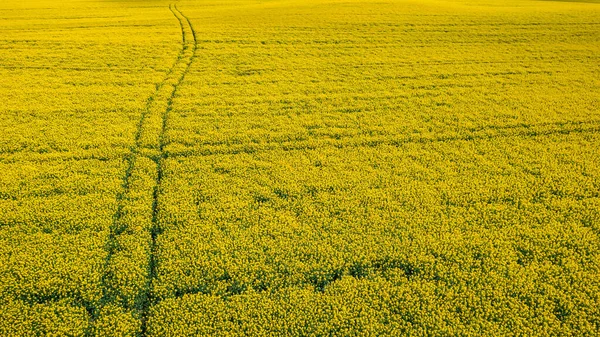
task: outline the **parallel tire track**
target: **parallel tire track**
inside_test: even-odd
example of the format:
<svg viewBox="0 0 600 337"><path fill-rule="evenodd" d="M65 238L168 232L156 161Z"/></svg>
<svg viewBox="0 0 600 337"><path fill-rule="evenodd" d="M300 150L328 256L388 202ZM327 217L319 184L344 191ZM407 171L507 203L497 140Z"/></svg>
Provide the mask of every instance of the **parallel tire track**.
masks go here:
<svg viewBox="0 0 600 337"><path fill-rule="evenodd" d="M185 56L185 61L186 65L177 82L173 87L171 94L167 100L167 106L162 117L162 127L159 139L159 156L157 162L157 178L153 193L152 216L151 241L148 274L146 288L146 299L142 311L141 333L144 337L147 333L147 325L150 306L158 300L152 294L153 282L156 277L157 271L157 238L162 231L159 218L160 204L160 199L164 174L164 165L167 158L167 153L164 148L169 144L166 138L166 133L168 128L169 116L172 110L173 104L178 88L184 80L193 62L197 49L197 44L196 33L192 24L188 17L179 10L175 4L169 8L178 19L182 28L183 46L182 50Z"/></svg>
<svg viewBox="0 0 600 337"><path fill-rule="evenodd" d="M168 120L179 85L183 82L190 68L197 48L196 35L190 20L181 13L174 4L168 7L181 26L182 46L176 60L162 81L156 85L156 90L148 99L137 126L134 143L127 158L127 168L123 179L121 192L117 196L117 206L106 244L106 257L101 281L102 297L96 307L90 309L90 328L88 335L102 333L100 328L111 324L111 317L102 313L118 311L139 320L141 333L145 336L148 311L153 302L152 293L152 281L156 275L156 239L160 232L159 215L159 206L161 187L164 175L163 169L166 158L164 148L168 144L166 135L168 126Z"/></svg>
<svg viewBox="0 0 600 337"><path fill-rule="evenodd" d="M347 149L354 148L374 148L380 146L401 146L405 144L425 144L448 143L467 141L479 141L509 139L518 137L524 139L540 137L549 137L557 135L595 135L600 133L600 122L561 122L555 123L509 127L484 128L480 130L466 131L461 134L443 134L430 137L417 135L413 136L400 135L395 137L387 136L364 138L357 136L350 136L338 138L324 137L315 137L292 141L269 141L258 145L251 143L228 144L224 142L216 143L202 143L197 146L192 146L178 142L172 142L180 145L177 150L168 153L168 157L175 158L197 156L230 155L244 153L258 153L272 151L296 151L313 150L327 148Z"/></svg>

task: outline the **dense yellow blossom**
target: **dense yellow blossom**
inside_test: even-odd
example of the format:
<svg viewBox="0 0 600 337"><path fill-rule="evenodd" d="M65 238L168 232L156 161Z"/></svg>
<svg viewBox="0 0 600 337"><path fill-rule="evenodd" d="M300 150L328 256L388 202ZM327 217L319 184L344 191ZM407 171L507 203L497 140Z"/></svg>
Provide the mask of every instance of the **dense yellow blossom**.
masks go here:
<svg viewBox="0 0 600 337"><path fill-rule="evenodd" d="M199 1L6 0L0 5L0 335L14 336L457 336L596 336L600 328L600 3L593 1L467 0L247 0Z"/></svg>

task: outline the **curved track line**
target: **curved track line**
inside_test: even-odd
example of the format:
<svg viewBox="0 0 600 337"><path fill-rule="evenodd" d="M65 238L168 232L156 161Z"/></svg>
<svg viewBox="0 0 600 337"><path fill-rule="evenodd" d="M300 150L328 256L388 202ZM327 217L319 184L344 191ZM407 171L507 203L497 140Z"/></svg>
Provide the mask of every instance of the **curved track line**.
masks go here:
<svg viewBox="0 0 600 337"><path fill-rule="evenodd" d="M168 143L166 139L166 134L168 127L169 116L172 110L173 104L178 88L184 80L193 62L197 48L197 44L196 33L190 20L178 9L176 5L171 5L170 9L180 22L182 29L183 45L182 52L185 56L190 47L189 57L185 57L186 63L185 69L182 71L178 80L174 85L170 95L167 100L167 105L162 117L162 127L159 139L159 156L157 162L157 178L153 193L151 240L149 263L149 269L147 279L145 301L142 311L141 336L147 335L147 328L148 316L150 307L156 300L153 295L153 282L156 277L157 269L157 238L162 232L159 218L160 204L160 199L164 174L164 163L167 158L165 147ZM186 27L191 32L191 36L186 34Z"/></svg>
<svg viewBox="0 0 600 337"><path fill-rule="evenodd" d="M91 336L96 320L100 317L102 308L108 305L116 305L140 318L142 335L145 334L147 313L152 302L152 281L156 274L156 239L160 228L158 220L159 200L163 175L163 163L166 158L164 148L168 144L165 136L168 125L168 120L178 88L183 81L191 66L197 47L196 35L190 22L173 4L168 7L181 26L182 46L177 58L161 82L156 85L156 89L147 99L145 108L140 117L134 138L134 143L126 159L128 164L122 183L121 190L117 196L117 207L106 243L106 254L101 281L102 296L98 304L87 310L90 314L90 328L86 334ZM135 237L137 243L149 242L147 261L141 261L132 253L136 247L127 247L129 241L121 240L124 236ZM125 270L119 270L118 260L128 259L131 264L147 270L147 274L140 277L139 273L129 273ZM132 294L128 286L140 289L137 293ZM125 277L125 286L122 284Z"/></svg>

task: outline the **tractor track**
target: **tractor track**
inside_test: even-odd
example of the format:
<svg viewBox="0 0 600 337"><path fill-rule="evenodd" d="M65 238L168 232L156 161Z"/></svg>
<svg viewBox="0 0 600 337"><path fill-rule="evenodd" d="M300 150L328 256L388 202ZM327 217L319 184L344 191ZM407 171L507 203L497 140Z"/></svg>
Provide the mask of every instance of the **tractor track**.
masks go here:
<svg viewBox="0 0 600 337"><path fill-rule="evenodd" d="M157 254L156 242L160 231L159 215L161 187L164 177L164 162L167 158L165 148L168 142L166 137L169 119L178 88L184 80L190 68L197 49L196 33L190 21L173 3L168 8L178 21L181 29L182 45L176 60L160 83L156 84L156 89L147 99L145 108L140 116L130 153L126 156L127 168L123 177L120 191L117 196L117 207L105 246L106 254L101 281L102 297L97 306L87 309L90 316L90 326L86 335L93 335L94 324L100 317L102 308L108 305L117 305L126 311L130 311L141 320L141 336L146 335L148 312L154 301L152 294L152 283L156 276ZM137 278L130 283L144 283L143 289L132 299L126 296L119 279L115 274L119 272L112 263L121 252L127 250L119 240L121 236L136 233L134 228L140 226L144 229L136 234L149 236L148 258L146 280L139 280L139 275L130 275ZM143 203L145 210L138 215L144 218L143 224L131 222L126 215L130 209L135 210L136 203ZM149 179L153 177L152 184L139 184L137 180ZM154 172L148 172L148 163L154 163Z"/></svg>
<svg viewBox="0 0 600 337"><path fill-rule="evenodd" d="M168 143L166 137L166 133L168 128L169 116L173 107L173 103L179 87L184 81L193 62L197 48L197 44L196 33L192 24L188 17L179 10L175 4L170 7L171 12L178 18L182 31L182 53L187 54L186 51L190 48L189 57L185 58L186 65L177 82L173 87L171 94L167 100L167 106L162 117L162 126L159 138L159 156L157 160L157 178L153 193L152 215L151 242L149 261L149 269L146 288L147 289L146 298L142 311L141 321L141 336L147 335L147 325L150 307L156 300L152 294L153 282L156 278L157 270L157 238L161 234L162 230L159 217L160 207L160 199L163 180L165 175L164 170L164 164L168 157L165 148Z"/></svg>

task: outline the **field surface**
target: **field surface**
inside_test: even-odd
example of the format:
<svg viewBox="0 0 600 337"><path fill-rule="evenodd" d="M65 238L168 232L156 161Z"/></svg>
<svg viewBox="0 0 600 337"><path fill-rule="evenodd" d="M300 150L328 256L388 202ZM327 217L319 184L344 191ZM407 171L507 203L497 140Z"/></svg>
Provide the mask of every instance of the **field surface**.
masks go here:
<svg viewBox="0 0 600 337"><path fill-rule="evenodd" d="M600 1L452 0L2 0L0 12L0 336L597 336L600 331Z"/></svg>

